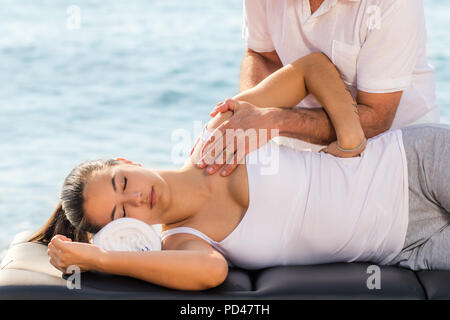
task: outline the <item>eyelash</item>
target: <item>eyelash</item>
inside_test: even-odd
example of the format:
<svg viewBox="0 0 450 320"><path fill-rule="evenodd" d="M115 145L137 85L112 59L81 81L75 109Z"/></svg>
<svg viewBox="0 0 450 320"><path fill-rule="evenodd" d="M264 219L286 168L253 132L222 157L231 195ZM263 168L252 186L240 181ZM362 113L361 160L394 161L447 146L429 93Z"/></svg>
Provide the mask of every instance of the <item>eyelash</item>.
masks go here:
<svg viewBox="0 0 450 320"><path fill-rule="evenodd" d="M127 184L127 179L128 178L124 177L124 185L123 190L124 192ZM126 217L125 207L123 207L123 211L124 209L123 213L123 217Z"/></svg>

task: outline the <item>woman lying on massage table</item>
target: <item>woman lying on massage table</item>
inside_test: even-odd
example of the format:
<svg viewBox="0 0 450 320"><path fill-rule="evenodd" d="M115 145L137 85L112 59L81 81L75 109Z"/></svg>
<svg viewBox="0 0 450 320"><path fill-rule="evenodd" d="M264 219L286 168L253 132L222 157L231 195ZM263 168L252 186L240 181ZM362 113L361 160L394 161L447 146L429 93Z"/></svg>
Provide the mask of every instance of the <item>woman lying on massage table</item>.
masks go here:
<svg viewBox="0 0 450 320"><path fill-rule="evenodd" d="M338 140L321 153L295 150L278 144L270 140L260 148L249 153L230 176L208 175L196 167L203 143L213 129L233 115L231 111L217 114L208 124L191 154L191 160L178 170L151 170L122 159L84 162L72 170L65 180L62 190L60 203L47 223L30 241L46 242L51 264L64 273L68 265L78 265L82 271L93 270L133 277L166 287L183 290L201 290L218 286L226 279L229 266L256 269L280 265L297 265L339 262L368 261L382 265L395 264L413 269L450 269L450 229L446 228L449 221L450 201L448 172L450 160L450 128L442 125L417 126L386 132L367 141L356 113L353 99L332 63L322 54L316 52L278 70L254 88L226 101L230 108L256 108L251 102L258 101L258 107L282 108L296 105L310 92L322 103L334 126ZM162 224L162 251L132 252L107 251L89 243L90 237L111 221L129 216L151 225ZM223 161L227 161L235 155L222 155Z"/></svg>

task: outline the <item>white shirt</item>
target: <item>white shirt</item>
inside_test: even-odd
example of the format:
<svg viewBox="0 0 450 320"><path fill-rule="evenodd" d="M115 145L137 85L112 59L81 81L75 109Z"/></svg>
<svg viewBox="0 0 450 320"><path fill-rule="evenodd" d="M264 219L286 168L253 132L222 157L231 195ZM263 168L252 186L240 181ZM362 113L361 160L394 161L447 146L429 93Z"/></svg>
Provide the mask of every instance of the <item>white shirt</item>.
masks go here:
<svg viewBox="0 0 450 320"><path fill-rule="evenodd" d="M284 66L310 53L319 51L325 53L338 68L346 84L350 86L353 95L356 96L356 90L372 93L386 93L403 91L403 95L397 110L391 129L400 128L413 123L439 122L439 109L436 102L435 92L434 69L428 64L426 56L426 31L424 13L422 0L325 0L318 10L312 15L309 0L244 0L244 13L243 36L249 49L259 52L276 51ZM321 106L311 94L297 106L308 108L316 108Z"/></svg>
<svg viewBox="0 0 450 320"><path fill-rule="evenodd" d="M243 218L231 233L221 241L215 241L198 230L186 227L173 228L162 233L162 239L174 233L192 233L207 241L225 256L230 264L247 269L258 269L280 265L301 265L340 262L369 261L380 264L387 264L403 250L408 224L409 202L407 165L401 130L388 131L368 140L366 148L358 158L338 158L325 153L306 152L278 145L271 141L246 156L249 194L249 206Z"/></svg>

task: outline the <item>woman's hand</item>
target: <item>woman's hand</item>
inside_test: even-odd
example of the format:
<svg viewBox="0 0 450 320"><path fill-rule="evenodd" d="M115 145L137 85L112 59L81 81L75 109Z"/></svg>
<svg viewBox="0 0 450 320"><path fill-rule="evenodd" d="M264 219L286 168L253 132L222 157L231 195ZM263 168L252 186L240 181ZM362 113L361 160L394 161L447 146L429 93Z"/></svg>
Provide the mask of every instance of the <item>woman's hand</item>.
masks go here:
<svg viewBox="0 0 450 320"><path fill-rule="evenodd" d="M367 143L367 139L364 139L364 143L357 149L353 151L343 151L339 149L337 145L337 141L335 141L331 143L326 147L321 149L319 152L323 152L328 153L334 156L344 158L348 158L360 156L360 155L365 149Z"/></svg>
<svg viewBox="0 0 450 320"><path fill-rule="evenodd" d="M67 268L72 265L75 265L79 267L81 271L85 271L94 270L96 262L105 251L95 245L87 243L76 242L72 242L72 240L62 235L55 235L49 243L47 252L50 258L50 263L56 268L64 273L66 273Z"/></svg>

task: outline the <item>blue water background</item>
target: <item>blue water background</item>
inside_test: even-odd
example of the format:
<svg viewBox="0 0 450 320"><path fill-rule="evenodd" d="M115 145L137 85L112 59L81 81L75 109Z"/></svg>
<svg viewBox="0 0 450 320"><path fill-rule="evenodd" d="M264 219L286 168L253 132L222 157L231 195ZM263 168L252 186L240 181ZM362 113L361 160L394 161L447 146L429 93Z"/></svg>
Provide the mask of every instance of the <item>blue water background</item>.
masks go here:
<svg viewBox="0 0 450 320"><path fill-rule="evenodd" d="M122 156L152 168L176 168L181 165L174 161L174 150L183 156L190 150L174 149L176 131L193 139L198 122L205 123L209 118L208 114L216 102L237 93L239 70L244 48L241 37L242 0L151 0L118 1L80 0L73 2L51 0L2 0L0 6L0 232L0 257L14 235L22 230L35 229L43 224L57 205L62 182L71 169L84 160ZM436 68L437 94L441 110L442 122L450 123L450 32L448 26L450 3L445 0L425 0L428 35L428 54L431 64ZM80 7L80 29L74 29L67 10L71 4Z"/></svg>

